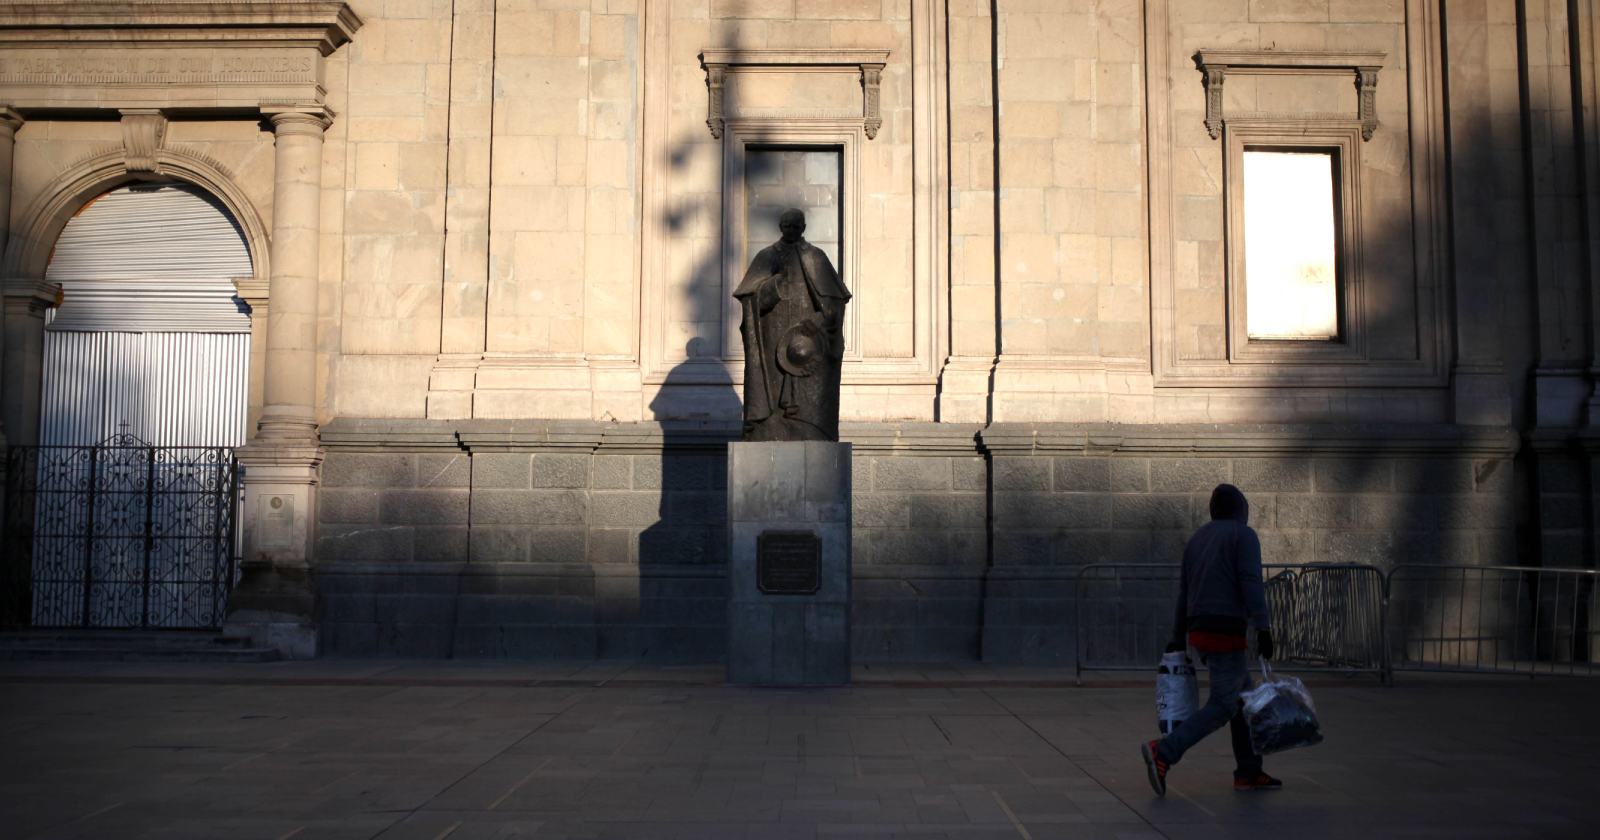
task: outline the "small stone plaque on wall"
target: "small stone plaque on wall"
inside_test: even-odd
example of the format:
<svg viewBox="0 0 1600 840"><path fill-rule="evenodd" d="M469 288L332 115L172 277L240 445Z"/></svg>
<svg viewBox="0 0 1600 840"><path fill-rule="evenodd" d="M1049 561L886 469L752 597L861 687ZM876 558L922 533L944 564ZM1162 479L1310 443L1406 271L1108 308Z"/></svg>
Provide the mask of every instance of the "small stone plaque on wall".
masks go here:
<svg viewBox="0 0 1600 840"><path fill-rule="evenodd" d="M757 537L757 584L762 594L791 595L803 595L814 594L819 590L821 581L821 540L811 531L764 531Z"/></svg>

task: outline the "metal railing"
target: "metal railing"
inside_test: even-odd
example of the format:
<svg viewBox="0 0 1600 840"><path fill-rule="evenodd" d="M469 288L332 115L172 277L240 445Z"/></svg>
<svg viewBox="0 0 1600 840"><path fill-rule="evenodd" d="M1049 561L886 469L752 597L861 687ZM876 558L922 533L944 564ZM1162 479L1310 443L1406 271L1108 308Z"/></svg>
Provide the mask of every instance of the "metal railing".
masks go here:
<svg viewBox="0 0 1600 840"><path fill-rule="evenodd" d="M1389 572L1386 604L1392 665L1394 670L1600 676L1600 572L1595 569L1403 564Z"/></svg>
<svg viewBox="0 0 1600 840"><path fill-rule="evenodd" d="M1265 589L1273 619L1277 658L1286 670L1320 669L1385 675L1383 604L1384 575L1377 567L1358 564L1264 565ZM1076 670L1079 677L1088 670L1148 670L1158 660L1170 637L1180 569L1176 564L1091 564L1080 569L1074 587L1074 626L1077 642Z"/></svg>
<svg viewBox="0 0 1600 840"><path fill-rule="evenodd" d="M1366 564L1265 565L1266 591L1273 618L1277 657L1285 670L1317 670L1376 674L1388 682L1396 671L1600 676L1600 569L1402 564L1387 572ZM1083 671L1146 671L1154 666L1169 639L1180 570L1176 564L1093 564L1079 569L1073 591L1073 621L1077 645L1076 668L1080 680Z"/></svg>

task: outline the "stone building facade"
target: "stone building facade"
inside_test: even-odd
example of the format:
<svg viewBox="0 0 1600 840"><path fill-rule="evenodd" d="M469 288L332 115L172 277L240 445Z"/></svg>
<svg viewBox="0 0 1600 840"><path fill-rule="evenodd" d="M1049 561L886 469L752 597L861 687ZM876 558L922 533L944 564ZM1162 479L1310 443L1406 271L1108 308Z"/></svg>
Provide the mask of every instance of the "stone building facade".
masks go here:
<svg viewBox="0 0 1600 840"><path fill-rule="evenodd" d="M1595 3L1412 0L360 0L57 2L0 3L0 241L4 241L4 437L13 446L38 442L45 310L73 303L45 280L54 242L86 201L129 182L178 181L204 189L226 207L249 247L254 273L237 284L253 315L249 443L240 449L244 577L234 595L234 624L302 655L720 658L725 645L725 445L738 436L740 347L732 291L751 247L771 238L764 208L799 203L851 289L842 407L843 437L854 444L855 654L869 660L1069 661L1073 574L1088 563L1174 563L1215 482L1232 481L1247 492L1269 562L1594 565L1596 509L1591 455L1600 351L1600 136ZM1310 153L1331 161L1329 333L1310 341L1261 336L1246 284L1247 155Z"/></svg>

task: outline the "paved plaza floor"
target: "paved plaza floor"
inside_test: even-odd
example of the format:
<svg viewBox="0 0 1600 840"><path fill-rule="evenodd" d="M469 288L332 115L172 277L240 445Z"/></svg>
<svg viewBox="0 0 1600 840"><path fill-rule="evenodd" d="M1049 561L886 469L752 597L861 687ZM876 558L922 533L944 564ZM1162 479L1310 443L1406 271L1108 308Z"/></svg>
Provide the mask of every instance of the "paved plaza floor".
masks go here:
<svg viewBox="0 0 1600 840"><path fill-rule="evenodd" d="M1235 794L1225 732L1212 737L1173 771L1165 800L1151 795L1136 745L1154 731L1152 687L1127 675L1074 688L1069 673L1043 670L943 667L859 668L855 686L828 690L762 690L721 686L716 668L650 668L622 663L564 667L511 664L322 661L249 665L187 665L0 663L0 838L224 838L232 840L547 838L650 838L786 840L797 838L1101 838L1600 837L1600 680L1402 677L1392 688L1367 677L1312 680L1327 739L1323 745L1268 758L1268 769L1287 783L1278 793Z"/></svg>

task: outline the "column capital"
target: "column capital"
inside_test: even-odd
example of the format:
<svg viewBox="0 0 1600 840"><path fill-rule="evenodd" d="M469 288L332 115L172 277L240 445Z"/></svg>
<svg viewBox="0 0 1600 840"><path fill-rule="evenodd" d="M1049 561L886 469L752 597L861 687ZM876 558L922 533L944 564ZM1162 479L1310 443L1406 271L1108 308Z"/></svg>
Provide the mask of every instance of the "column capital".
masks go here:
<svg viewBox="0 0 1600 840"><path fill-rule="evenodd" d="M294 135L314 135L320 137L331 124L334 116L332 111L322 106L308 105L280 106L270 106L264 104L261 109L271 125L276 136Z"/></svg>
<svg viewBox="0 0 1600 840"><path fill-rule="evenodd" d="M0 135L13 135L20 127L24 121L23 116L9 105L0 104Z"/></svg>

